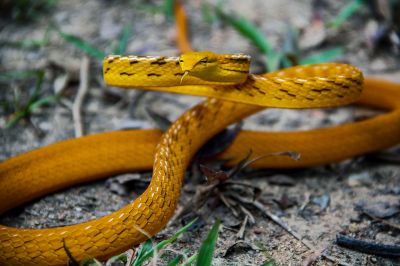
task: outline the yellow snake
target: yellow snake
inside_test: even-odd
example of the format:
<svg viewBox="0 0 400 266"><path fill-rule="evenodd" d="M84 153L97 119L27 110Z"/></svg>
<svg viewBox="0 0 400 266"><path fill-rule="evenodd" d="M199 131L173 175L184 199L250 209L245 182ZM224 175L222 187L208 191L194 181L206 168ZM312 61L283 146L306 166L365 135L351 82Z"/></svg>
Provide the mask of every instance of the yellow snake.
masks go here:
<svg viewBox="0 0 400 266"><path fill-rule="evenodd" d="M177 57L109 56L104 60L103 69L105 80L108 85L123 87L144 87L148 89L212 97L185 112L163 135L159 130L137 130L103 133L57 143L10 159L0 164L0 213L40 196L74 184L90 181L124 172L147 170L153 167L153 177L147 190L130 204L111 214L89 222L63 227L44 229L18 229L0 225L0 265L64 265L69 261L63 246L63 242L78 260L86 257L107 258L142 242L147 238L142 232L154 235L164 227L173 214L179 198L183 175L192 156L210 138L230 124L258 111L265 107L302 108L336 106L351 103L360 98L359 103L390 110L386 113L370 119L336 127L301 132L269 133L242 131L231 147L219 156L242 158L252 149L255 157L276 151L294 150L302 154L299 162L282 157L267 158L256 162L254 167L302 167L328 163L389 147L400 142L400 86L392 83L366 79L361 97L363 80L362 73L355 67L343 64L327 64L300 66L262 75L248 75L249 57L245 55L218 55L211 52L190 52Z"/></svg>

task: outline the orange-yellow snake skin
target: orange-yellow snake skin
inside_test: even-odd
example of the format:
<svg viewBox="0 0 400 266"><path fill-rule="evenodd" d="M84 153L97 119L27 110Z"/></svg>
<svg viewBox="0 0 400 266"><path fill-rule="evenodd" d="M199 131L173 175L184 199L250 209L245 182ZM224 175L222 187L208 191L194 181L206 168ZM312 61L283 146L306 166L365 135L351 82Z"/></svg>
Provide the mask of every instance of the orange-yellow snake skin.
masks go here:
<svg viewBox="0 0 400 266"><path fill-rule="evenodd" d="M297 162L285 157L269 157L256 162L253 167L302 167L330 163L392 146L400 142L400 85L368 78L364 83L364 91L362 73L353 66L341 64L324 64L294 67L277 72L260 75L247 75L249 57L242 55L217 55L210 52L186 53L181 58L167 57L110 56L104 60L104 72L106 83L113 86L143 88L211 97L187 111L163 134L158 130L137 130L103 133L61 142L12 158L0 164L0 213L43 195L74 184L90 181L125 172L147 170L153 167L153 177L147 190L130 204L111 214L92 221L64 227L44 229L18 229L0 225L0 265L65 265L68 261L63 242L77 259L95 257L100 260L128 249L146 240L141 230L153 236L164 227L173 214L179 198L183 176L191 158L204 143L227 126L266 107L301 108L337 106L357 101L362 104L391 110L374 118L336 127L301 132L269 133L242 131L234 142L220 157L243 158L251 148L255 157L278 151L292 150L301 153L301 159Z"/></svg>

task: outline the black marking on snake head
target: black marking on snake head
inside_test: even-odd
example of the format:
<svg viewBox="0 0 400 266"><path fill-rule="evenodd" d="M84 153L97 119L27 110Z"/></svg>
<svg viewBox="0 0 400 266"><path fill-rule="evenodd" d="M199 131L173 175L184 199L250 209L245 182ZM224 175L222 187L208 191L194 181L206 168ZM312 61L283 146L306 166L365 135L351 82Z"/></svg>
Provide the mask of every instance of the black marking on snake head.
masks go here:
<svg viewBox="0 0 400 266"><path fill-rule="evenodd" d="M246 63L250 61L249 58L229 58L227 59L233 62L237 62Z"/></svg>
<svg viewBox="0 0 400 266"><path fill-rule="evenodd" d="M264 95L267 94L258 87L254 85L252 85L252 89L253 88L259 93Z"/></svg>
<svg viewBox="0 0 400 266"><path fill-rule="evenodd" d="M141 62L137 60L133 60L129 62L130 64L131 65Z"/></svg>
<svg viewBox="0 0 400 266"><path fill-rule="evenodd" d="M282 100L282 98L275 96L273 97L278 100Z"/></svg>
<svg viewBox="0 0 400 266"><path fill-rule="evenodd" d="M114 62L114 59L109 59L108 62L110 64Z"/></svg>
<svg viewBox="0 0 400 266"><path fill-rule="evenodd" d="M106 67L105 73L109 73L108 72L110 69L110 67L108 67L107 69Z"/></svg>
<svg viewBox="0 0 400 266"><path fill-rule="evenodd" d="M306 97L304 98L310 101L314 101L314 99L309 97Z"/></svg>
<svg viewBox="0 0 400 266"><path fill-rule="evenodd" d="M325 91L328 92L332 90L324 88L322 89L311 89L311 91L319 93L321 93Z"/></svg>
<svg viewBox="0 0 400 266"><path fill-rule="evenodd" d="M339 98L343 98L344 96L340 94L336 94L337 97Z"/></svg>
<svg viewBox="0 0 400 266"><path fill-rule="evenodd" d="M362 85L362 80L355 78L349 78L358 85Z"/></svg>
<svg viewBox="0 0 400 266"><path fill-rule="evenodd" d="M160 58L155 61L150 63L150 65L163 65L167 63L164 59L164 57L162 58Z"/></svg>
<svg viewBox="0 0 400 266"><path fill-rule="evenodd" d="M135 74L136 73L132 73L122 72L121 71L120 76L126 75L127 76L131 76Z"/></svg>
<svg viewBox="0 0 400 266"><path fill-rule="evenodd" d="M153 76L159 77L162 75L160 74L154 73L151 73L147 74L148 77Z"/></svg>
<svg viewBox="0 0 400 266"><path fill-rule="evenodd" d="M174 76L183 76L185 74L183 73L177 72L179 73L175 73Z"/></svg>
<svg viewBox="0 0 400 266"><path fill-rule="evenodd" d="M350 87L348 85L344 84L342 84L342 87L346 89L349 89Z"/></svg>
<svg viewBox="0 0 400 266"><path fill-rule="evenodd" d="M222 69L228 71L242 73L248 73L248 71L241 70L231 69L220 67Z"/></svg>
<svg viewBox="0 0 400 266"><path fill-rule="evenodd" d="M287 90L283 89L279 89L280 91L285 93L289 96L292 97L296 97L296 95L291 93Z"/></svg>

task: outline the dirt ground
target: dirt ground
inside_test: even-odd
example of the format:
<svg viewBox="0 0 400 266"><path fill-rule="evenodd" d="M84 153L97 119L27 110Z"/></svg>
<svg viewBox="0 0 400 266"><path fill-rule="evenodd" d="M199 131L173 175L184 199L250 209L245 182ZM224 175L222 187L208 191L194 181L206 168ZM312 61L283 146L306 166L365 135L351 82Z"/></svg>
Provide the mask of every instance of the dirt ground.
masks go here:
<svg viewBox="0 0 400 266"><path fill-rule="evenodd" d="M161 1L93 1L58 1L50 11L43 11L30 22L17 22L5 17L0 18L0 71L29 70L44 70L43 94L49 96L61 90L62 96L58 103L35 110L28 119L23 119L9 129L4 128L11 117L13 107L4 105L0 112L0 161L61 140L75 137L71 107L79 85L79 71L84 53L66 41L55 30L50 30L48 43L37 48L19 48L9 43L29 39L42 40L51 25L56 26L60 31L80 37L107 53L111 53L125 25L132 27L127 47L127 54L151 55L177 55L174 23L160 11ZM331 259L321 256L311 265L400 265L399 260L364 254L337 246L334 239L338 233L380 243L400 245L400 165L380 160L373 156L349 159L344 162L310 169L273 171L249 170L239 179L260 188L259 200L269 212L277 216L316 250L324 249L323 254ZM338 59L358 66L364 73L400 82L399 56L390 48L373 51L368 35L377 25L366 6L336 30L312 31L313 4L317 1L262 0L226 1L223 6L226 11L234 11L255 23L274 45L280 46L289 24L301 31L299 42L307 55L319 50L340 45L345 48L345 53ZM246 206L254 218L254 223L249 221L241 238L237 236L245 216L236 217L214 194L203 207L183 219L177 219L155 237L157 241L167 238L192 217L200 217L198 225L172 245L171 250L189 250L188 255L197 250L214 221L219 218L222 222L213 265L260 265L271 258L279 265L307 265L307 261L312 259L314 252L254 207ZM75 187L43 198L1 216L0 223L12 226L41 228L77 223L105 215L120 208L135 198L148 184L138 179L148 179L152 173L128 173L92 184ZM183 96L153 92L142 93L138 91L107 88L102 81L101 61L91 57L89 90L82 107L83 133L88 134L134 127L151 128L155 126L146 112L146 107L174 121L184 110L200 101L199 97ZM282 131L299 130L337 125L370 114L369 110L352 107L324 110L290 110L270 109L246 119L243 126L247 129ZM205 22L201 12L201 1L185 1L190 23L189 29L193 47L197 50L210 50L226 53L249 53L255 61L252 72L264 71L260 53L247 39L221 21ZM18 93L23 102L32 91L33 81L24 84L11 80L0 84L2 91L0 100L4 103L13 101ZM325 3L320 14L325 21L330 21L348 1L320 1ZM188 177L181 198L181 205L193 197L197 184ZM383 222L367 215L382 216ZM322 41L318 42L318 34L323 34Z"/></svg>

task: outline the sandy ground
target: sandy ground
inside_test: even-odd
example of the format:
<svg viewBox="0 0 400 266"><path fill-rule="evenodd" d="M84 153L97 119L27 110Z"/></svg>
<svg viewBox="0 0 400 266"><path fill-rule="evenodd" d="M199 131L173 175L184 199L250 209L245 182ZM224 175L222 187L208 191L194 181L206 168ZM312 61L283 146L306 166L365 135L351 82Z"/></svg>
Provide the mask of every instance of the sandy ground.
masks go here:
<svg viewBox="0 0 400 266"><path fill-rule="evenodd" d="M342 233L362 239L391 244L400 244L399 230L363 215L359 208L369 208L374 212L399 209L400 183L400 166L378 161L372 157L361 157L341 163L312 169L285 171L248 171L241 178L261 189L259 199L269 211L286 223L316 249L326 248L324 253L338 262L350 265L400 265L399 261L363 254L338 247L335 243L335 235ZM53 10L30 23L20 24L4 19L0 21L0 41L15 41L23 39L41 39L51 23L58 26L61 31L81 37L110 54L124 25L132 24L132 34L128 42L127 53L145 55L177 55L174 24L145 1L73 1L59 1ZM38 49L18 49L6 45L0 46L1 71L39 69L45 70L44 93L49 96L66 80L61 103L35 111L28 120L23 120L12 128L0 130L1 151L0 161L54 142L75 137L71 109L79 83L79 69L83 53L64 41L57 33L53 32L47 45ZM242 239L236 236L244 217L237 217L213 195L203 207L189 216L200 216L200 223L171 246L176 250L190 249L189 254L197 249L215 219L220 218L223 224L217 244L214 265L260 265L272 257L278 265L300 265L311 258L312 251L254 208L248 207L256 222L248 224ZM146 186L146 182L138 181L137 177L148 178L151 173L132 173L122 176L131 181L120 183L121 177L111 177L107 180L72 188L43 198L3 215L0 222L11 226L38 228L76 223L102 216L120 208L137 196ZM115 130L134 126L143 128L155 127L144 110L149 108L173 120L189 107L201 100L196 97L149 92L144 95L138 92L105 87L101 74L101 62L91 58L90 77L90 88L83 107L84 134ZM304 31L309 28L312 14L311 1L267 0L224 1L226 10L234 10L255 23L275 45L279 46L288 23ZM395 67L400 62L389 51L374 55L367 49L365 31L370 20L364 8L356 17L350 20L339 30L327 32L324 46L344 45L346 53L341 59L354 64L367 73L400 82L400 71ZM369 112L365 110L348 107L328 110L288 110L270 109L246 119L244 128L280 131L315 128L348 122ZM256 61L252 67L255 72L263 71L259 52L243 37L220 21L206 23L201 16L200 1L191 1L185 5L189 15L191 40L196 49L228 53L241 52L251 54ZM32 84L10 83L2 85L1 100L11 101L16 91L20 91L24 100ZM327 20L333 17L346 1L330 1L323 13ZM193 196L197 185L188 177L181 199L181 206ZM186 220L177 220L156 236L156 240L166 239ZM0 112L0 126L4 129L9 113L5 109ZM334 265L321 256L313 265ZM385 220L398 225L400 217L398 213Z"/></svg>

